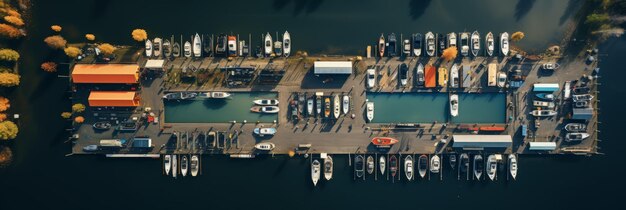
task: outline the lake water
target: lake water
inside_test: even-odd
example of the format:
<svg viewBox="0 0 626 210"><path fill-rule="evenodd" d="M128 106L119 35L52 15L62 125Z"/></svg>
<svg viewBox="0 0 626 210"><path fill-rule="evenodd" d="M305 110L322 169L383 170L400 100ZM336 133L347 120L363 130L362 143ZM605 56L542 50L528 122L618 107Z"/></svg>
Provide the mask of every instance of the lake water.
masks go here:
<svg viewBox="0 0 626 210"><path fill-rule="evenodd" d="M95 33L98 40L131 45L130 31L134 28L146 28L151 35L188 34L195 32L218 32L255 33L288 30L292 33L294 47L312 52L337 53L344 52L355 53L382 32L408 33L413 30L456 31L475 28L484 31L526 31L526 37L519 45L539 48L559 40L565 26L561 22L576 14L575 6L583 1L576 0L516 1L482 0L478 1L421 1L417 0L395 1L354 0L338 1L316 0L236 1L132 1L112 0L54 1L32 0L34 13L29 20L29 36L18 46L23 53L19 62L22 76L21 86L7 93L12 97L11 111L21 114L20 124L21 131L17 139L10 143L14 156L13 165L0 170L0 209L178 209L189 208L220 209L430 209L616 209L623 205L623 191L626 187L622 167L626 158L623 154L623 109L625 90L616 83L626 77L622 59L626 52L626 36L609 40L600 47L602 76L601 97L600 152L607 154L589 157L555 156L547 157L521 156L518 181L478 182L456 181L456 175L445 174L443 182L435 180L391 183L387 181L352 181L353 174L345 156L336 157L335 173L332 182L321 182L319 187L313 189L309 176L309 160L265 157L251 160L234 160L219 156L202 158L203 173L200 177L175 180L161 175L161 161L145 159L110 159L92 156L64 156L70 152L71 145L67 143L67 122L59 118L60 112L71 110L66 92L67 80L41 71L38 65L55 55L42 41L50 32L50 24L63 25L63 35L71 41L82 41L85 33Z"/></svg>
<svg viewBox="0 0 626 210"><path fill-rule="evenodd" d="M277 119L277 114L263 114L251 112L250 109L253 105L253 101L257 99L266 99L277 98L277 93L251 92L236 92L228 99L204 99L198 98L194 100L184 101L165 101L165 122L170 123L228 123L232 121L242 122L244 119L248 122L272 122Z"/></svg>

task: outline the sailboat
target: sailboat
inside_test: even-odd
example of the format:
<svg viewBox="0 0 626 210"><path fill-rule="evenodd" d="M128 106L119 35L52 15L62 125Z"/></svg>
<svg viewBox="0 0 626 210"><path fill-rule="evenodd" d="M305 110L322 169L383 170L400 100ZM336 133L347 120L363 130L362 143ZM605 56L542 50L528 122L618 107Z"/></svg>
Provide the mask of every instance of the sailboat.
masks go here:
<svg viewBox="0 0 626 210"><path fill-rule="evenodd" d="M480 36L478 32L476 31L474 31L471 36L471 49L473 56L478 56L479 50L480 52Z"/></svg>
<svg viewBox="0 0 626 210"><path fill-rule="evenodd" d="M158 37L153 39L153 55L158 58L159 57L161 56L162 48L162 39Z"/></svg>
<svg viewBox="0 0 626 210"><path fill-rule="evenodd" d="M418 159L418 171L420 175L421 178L424 178L426 174L426 172L428 168L428 157L425 155L420 155L420 157Z"/></svg>
<svg viewBox="0 0 626 210"><path fill-rule="evenodd" d="M190 163L190 171L192 176L195 177L197 176L199 169L199 160L198 155L192 155Z"/></svg>
<svg viewBox="0 0 626 210"><path fill-rule="evenodd" d="M476 179L480 180L484 169L484 162L482 156L479 154L478 154L474 156L474 174L476 178Z"/></svg>
<svg viewBox="0 0 626 210"><path fill-rule="evenodd" d="M151 57L153 53L153 48L152 50L153 46L152 41L148 39L146 39L145 44L145 52L147 57Z"/></svg>
<svg viewBox="0 0 626 210"><path fill-rule="evenodd" d="M492 32L490 32L486 35L485 42L488 56L493 56L493 53L495 49L495 45L494 38Z"/></svg>
<svg viewBox="0 0 626 210"><path fill-rule="evenodd" d="M418 33L417 34L413 34L413 55L417 57L418 57L421 55L422 49L422 41L423 39L422 34Z"/></svg>
<svg viewBox="0 0 626 210"><path fill-rule="evenodd" d="M378 42L379 54L381 58L384 56L385 48L385 39L383 34L381 34L381 35Z"/></svg>
<svg viewBox="0 0 626 210"><path fill-rule="evenodd" d="M372 174L374 170L375 166L374 159L371 155L369 155L366 160L367 166L367 172L368 174Z"/></svg>
<svg viewBox="0 0 626 210"><path fill-rule="evenodd" d="M502 33L500 39L500 43L501 51L504 56L507 56L509 52L509 36L507 32L503 32L505 33Z"/></svg>
<svg viewBox="0 0 626 210"><path fill-rule="evenodd" d="M285 57L289 57L291 50L291 42L290 35L288 31L285 31L284 35L283 33L283 43L282 41L283 47L283 54Z"/></svg>
<svg viewBox="0 0 626 210"><path fill-rule="evenodd" d="M200 57L201 55L202 47L201 43L201 39L198 33L196 33L193 40L193 53L194 57Z"/></svg>
<svg viewBox="0 0 626 210"><path fill-rule="evenodd" d="M414 175L413 168L414 170L413 164L413 160L412 155L409 155L405 157L405 162L404 167L405 171L405 175L407 179L408 180L412 180Z"/></svg>
<svg viewBox="0 0 626 210"><path fill-rule="evenodd" d="M436 48L436 44L435 37L433 33L429 31L425 36L426 44L426 54L431 57L435 55Z"/></svg>
<svg viewBox="0 0 626 210"><path fill-rule="evenodd" d="M518 167L517 161L517 157L513 154L509 154L508 158L509 166L509 171L513 179L516 179Z"/></svg>
<svg viewBox="0 0 626 210"><path fill-rule="evenodd" d="M264 45L264 51L266 56L268 56L272 54L272 38L270 34L268 32L265 36Z"/></svg>
<svg viewBox="0 0 626 210"><path fill-rule="evenodd" d="M314 160L311 164L311 176L314 186L316 186L319 180L320 176L320 163L318 160Z"/></svg>
<svg viewBox="0 0 626 210"><path fill-rule="evenodd" d="M181 159L180 167L181 169L181 173L184 178L187 174L188 170L188 157L185 155L183 155Z"/></svg>
<svg viewBox="0 0 626 210"><path fill-rule="evenodd" d="M164 158L164 164L165 174L168 175L169 175L171 168L172 161L171 160L171 155L165 155Z"/></svg>
<svg viewBox="0 0 626 210"><path fill-rule="evenodd" d="M430 164L430 172L433 173L439 173L441 165L440 159L438 155L434 155L431 157Z"/></svg>
<svg viewBox="0 0 626 210"><path fill-rule="evenodd" d="M332 179L333 171L333 160L331 156L329 155L328 154L326 158L324 161L324 176L326 180L328 180Z"/></svg>
<svg viewBox="0 0 626 210"><path fill-rule="evenodd" d="M339 95L335 95L334 98L333 103L334 101L334 113L333 113L335 118L338 119L341 112L340 107L340 102L341 104L340 100Z"/></svg>
<svg viewBox="0 0 626 210"><path fill-rule="evenodd" d="M382 175L384 175L386 167L386 163L385 156L381 156L379 159L379 170L380 170Z"/></svg>
<svg viewBox="0 0 626 210"><path fill-rule="evenodd" d="M456 94L451 94L450 97L450 110L451 116L455 117L458 116L458 95Z"/></svg>
<svg viewBox="0 0 626 210"><path fill-rule="evenodd" d="M349 97L348 95L344 95L343 97L342 110L344 115L348 113L350 106L350 102Z"/></svg>
<svg viewBox="0 0 626 210"><path fill-rule="evenodd" d="M355 166L356 176L360 178L361 177L364 175L364 166L365 168L364 161L364 157L361 155L357 155L355 158Z"/></svg>

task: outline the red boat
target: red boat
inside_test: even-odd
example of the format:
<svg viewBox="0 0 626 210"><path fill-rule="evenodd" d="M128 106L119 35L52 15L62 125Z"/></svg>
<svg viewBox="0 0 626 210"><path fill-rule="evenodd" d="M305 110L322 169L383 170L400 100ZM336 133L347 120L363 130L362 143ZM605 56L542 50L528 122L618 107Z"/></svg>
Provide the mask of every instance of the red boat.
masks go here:
<svg viewBox="0 0 626 210"><path fill-rule="evenodd" d="M371 142L373 144L377 146L390 146L399 142L399 140L393 138L387 137L374 137Z"/></svg>
<svg viewBox="0 0 626 210"><path fill-rule="evenodd" d="M496 132L500 132L505 130L505 128L500 126L482 126L484 127L480 127L480 131L487 131Z"/></svg>

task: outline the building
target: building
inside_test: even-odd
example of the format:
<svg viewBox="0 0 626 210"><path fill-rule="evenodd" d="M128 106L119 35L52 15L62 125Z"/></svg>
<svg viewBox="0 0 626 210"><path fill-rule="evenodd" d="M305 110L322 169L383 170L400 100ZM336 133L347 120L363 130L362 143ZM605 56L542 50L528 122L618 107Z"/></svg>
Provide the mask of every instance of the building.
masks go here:
<svg viewBox="0 0 626 210"><path fill-rule="evenodd" d="M314 74L349 74L347 75L352 74L353 69L352 64L352 62L348 61L317 61L315 62L314 63Z"/></svg>
<svg viewBox="0 0 626 210"><path fill-rule="evenodd" d="M91 91L88 98L89 106L94 107L136 107L140 105L140 100L139 96L137 92L129 91Z"/></svg>
<svg viewBox="0 0 626 210"><path fill-rule="evenodd" d="M139 66L134 64L76 64L73 69L71 74L72 82L80 84L137 84L139 79Z"/></svg>
<svg viewBox="0 0 626 210"><path fill-rule="evenodd" d="M163 71L164 63L165 61L161 59L149 59L151 60L147 60L144 66L144 69L156 71Z"/></svg>
<svg viewBox="0 0 626 210"><path fill-rule="evenodd" d="M132 147L137 148L149 148L153 147L152 145L152 141L150 138L144 137L136 137L133 139L132 146Z"/></svg>
<svg viewBox="0 0 626 210"><path fill-rule="evenodd" d="M579 120L590 120L593 116L593 108L589 107L585 108L573 108L572 117L572 119Z"/></svg>
<svg viewBox="0 0 626 210"><path fill-rule="evenodd" d="M481 150L485 148L506 148L512 146L512 139L510 135L453 135L453 148L461 148L465 150Z"/></svg>
<svg viewBox="0 0 626 210"><path fill-rule="evenodd" d="M538 83L533 85L533 91L536 92L554 92L558 90L559 90L559 84L555 83Z"/></svg>
<svg viewBox="0 0 626 210"><path fill-rule="evenodd" d="M529 150L534 151L551 151L556 149L557 147L556 143L554 142L529 142Z"/></svg>

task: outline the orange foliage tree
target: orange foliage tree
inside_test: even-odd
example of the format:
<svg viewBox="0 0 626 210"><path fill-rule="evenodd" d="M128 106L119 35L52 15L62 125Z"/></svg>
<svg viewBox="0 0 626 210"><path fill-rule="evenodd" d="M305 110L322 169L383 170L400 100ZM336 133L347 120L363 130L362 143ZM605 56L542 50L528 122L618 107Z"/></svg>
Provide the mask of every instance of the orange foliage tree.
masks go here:
<svg viewBox="0 0 626 210"><path fill-rule="evenodd" d="M139 42L144 41L146 40L148 36L146 31L143 29L134 29L131 34L134 40Z"/></svg>
<svg viewBox="0 0 626 210"><path fill-rule="evenodd" d="M450 61L455 59L457 57L458 51L455 45L444 50L442 54L442 58L446 60L446 61Z"/></svg>
<svg viewBox="0 0 626 210"><path fill-rule="evenodd" d="M97 48L105 55L109 55L113 54L113 53L117 48L107 43L106 43L99 45Z"/></svg>
<svg viewBox="0 0 626 210"><path fill-rule="evenodd" d="M76 47L68 47L64 49L65 54L69 57L71 58L75 58L83 52L78 48Z"/></svg>
<svg viewBox="0 0 626 210"><path fill-rule="evenodd" d="M0 24L0 36L4 36L3 37L15 39L20 37L23 35L21 31L13 26L7 24L1 23Z"/></svg>
<svg viewBox="0 0 626 210"><path fill-rule="evenodd" d="M96 37L95 36L94 34L86 34L85 37L88 41L94 41Z"/></svg>
<svg viewBox="0 0 626 210"><path fill-rule="evenodd" d="M16 74L12 73L0 73L0 86L9 87L11 87L19 85L20 81L20 76Z"/></svg>
<svg viewBox="0 0 626 210"><path fill-rule="evenodd" d="M44 39L44 42L50 47L54 49L62 49L66 46L67 42L64 38L58 35L53 35L55 36L50 36Z"/></svg>
<svg viewBox="0 0 626 210"><path fill-rule="evenodd" d="M525 37L525 34L523 32L519 31L516 32L511 35L511 41L517 42L521 40Z"/></svg>
<svg viewBox="0 0 626 210"><path fill-rule="evenodd" d="M60 32L62 29L62 27L58 25L53 25L51 26L51 30L52 30L56 32Z"/></svg>
<svg viewBox="0 0 626 210"><path fill-rule="evenodd" d="M85 119L83 118L85 117L79 116L78 116L74 118L74 122L79 123L83 123Z"/></svg>
<svg viewBox="0 0 626 210"><path fill-rule="evenodd" d="M24 21L19 17L13 16L6 16L5 15L4 20L7 22L19 27L19 26L23 26L24 25Z"/></svg>
<svg viewBox="0 0 626 210"><path fill-rule="evenodd" d="M7 119L7 115L3 113L0 113L0 122L2 122L6 120Z"/></svg>
<svg viewBox="0 0 626 210"><path fill-rule="evenodd" d="M57 70L57 64L53 62L45 62L41 64L41 69L47 72L56 72Z"/></svg>
<svg viewBox="0 0 626 210"><path fill-rule="evenodd" d="M4 112L5 111L9 108L10 108L10 103L9 99L8 99L4 97L0 96L0 112Z"/></svg>

